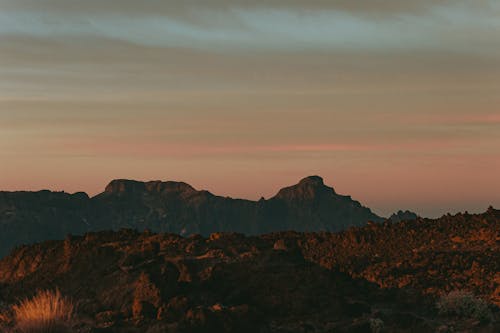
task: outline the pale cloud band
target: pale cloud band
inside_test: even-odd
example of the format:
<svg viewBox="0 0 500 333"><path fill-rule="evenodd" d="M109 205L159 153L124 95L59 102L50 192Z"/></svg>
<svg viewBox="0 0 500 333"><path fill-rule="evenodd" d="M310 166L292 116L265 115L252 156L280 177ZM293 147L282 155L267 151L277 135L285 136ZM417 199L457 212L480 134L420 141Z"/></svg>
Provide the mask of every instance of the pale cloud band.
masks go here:
<svg viewBox="0 0 500 333"><path fill-rule="evenodd" d="M22 35L48 38L55 37L89 36L115 39L148 46L165 46L216 49L223 47L225 51L247 49L289 49L296 50L319 49L329 50L354 49L407 49L432 48L464 52L481 52L486 48L498 52L499 43L495 37L500 31L500 6L497 1L269 1L252 2L244 1L93 1L4 1L0 2L0 35Z"/></svg>

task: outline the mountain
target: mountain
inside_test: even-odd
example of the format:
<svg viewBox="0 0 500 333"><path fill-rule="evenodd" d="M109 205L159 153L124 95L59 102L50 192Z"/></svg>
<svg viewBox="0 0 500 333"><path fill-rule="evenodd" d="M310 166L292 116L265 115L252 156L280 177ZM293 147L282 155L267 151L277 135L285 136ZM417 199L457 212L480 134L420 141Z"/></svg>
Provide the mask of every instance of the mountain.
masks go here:
<svg viewBox="0 0 500 333"><path fill-rule="evenodd" d="M500 332L500 326L500 242L500 211L490 208L486 213L474 215L465 213L434 219L419 218L413 221L374 223L336 233L282 232L251 236L235 233L214 233L207 237L196 235L185 237L170 233L158 234L129 230L97 232L18 248L0 261L0 330L11 322L10 305L40 289L58 289L78 304L75 332L334 332ZM436 306L441 295L466 295L447 305L452 310L463 305L463 312L440 312ZM133 183L139 190L134 193L143 195L144 185ZM311 194L306 188L299 196Z"/></svg>
<svg viewBox="0 0 500 333"><path fill-rule="evenodd" d="M361 226L370 221L381 222L381 218L350 197L337 194L334 189L325 185L321 177L313 176L302 179L298 184L280 190L277 195L267 200L253 201L217 196L207 191L199 191L184 182L160 181L141 182L132 180L119 179L111 181L103 192L91 198L84 193L69 194L62 192L41 191L37 192L0 192L0 256L5 255L13 246L51 239L62 239L68 234L78 235L89 231L114 230L125 228L158 232L170 232L185 235L196 233L204 235L219 231L238 232L248 234L258 234L275 231L291 230L302 231L339 231L351 226Z"/></svg>
<svg viewBox="0 0 500 333"><path fill-rule="evenodd" d="M92 226L87 218L92 210L92 203L89 197L84 193L69 194L61 192L40 191L38 192L0 192L0 256L4 255L16 245L25 244L52 239L63 239L68 233L81 234L91 230Z"/></svg>
<svg viewBox="0 0 500 333"><path fill-rule="evenodd" d="M302 179L298 184L281 189L276 196L270 199L266 204L276 211L281 210L278 214L274 214L274 221L267 221L271 227L265 231L269 232L279 230L312 231L337 231L345 229L352 226L360 226L366 224L367 221L382 221L383 219L375 215L372 211L350 197L337 194L334 189L325 185L322 178L318 176L313 176Z"/></svg>

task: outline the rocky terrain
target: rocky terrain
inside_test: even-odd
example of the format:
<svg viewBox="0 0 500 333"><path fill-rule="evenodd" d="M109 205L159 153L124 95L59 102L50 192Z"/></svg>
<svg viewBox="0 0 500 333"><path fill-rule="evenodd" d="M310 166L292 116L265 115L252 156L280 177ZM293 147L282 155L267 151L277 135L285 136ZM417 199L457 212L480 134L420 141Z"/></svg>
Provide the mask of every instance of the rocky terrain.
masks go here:
<svg viewBox="0 0 500 333"><path fill-rule="evenodd" d="M209 233L224 231L257 234L286 230L309 231L338 231L350 226L363 226L369 221L383 221L380 217L350 197L337 194L334 189L325 185L320 177L312 176L303 179L296 185L282 189L277 195L267 200L252 201L228 198L214 195L207 191L198 191L186 183L178 182L115 180L108 185L103 193L91 198L84 193L69 194L61 192L42 191L38 192L0 192L0 257L8 253L14 246L46 240L64 239L67 234L83 234L90 231L115 230L126 228L176 233L183 235L198 233L208 237Z"/></svg>
<svg viewBox="0 0 500 333"><path fill-rule="evenodd" d="M491 208L483 214L474 215L468 214L448 215L435 220L418 218L413 221L374 223L337 233L278 232L257 236L247 236L236 233L214 233L207 237L196 235L185 237L169 233L159 234L127 230L90 233L18 248L0 262L0 321L7 327L13 324L10 305L40 289L59 289L78 303L78 315L73 332L490 332L499 332L500 278L500 211ZM437 311L436 302L440 296L456 290L469 291L490 304L485 318L445 315Z"/></svg>

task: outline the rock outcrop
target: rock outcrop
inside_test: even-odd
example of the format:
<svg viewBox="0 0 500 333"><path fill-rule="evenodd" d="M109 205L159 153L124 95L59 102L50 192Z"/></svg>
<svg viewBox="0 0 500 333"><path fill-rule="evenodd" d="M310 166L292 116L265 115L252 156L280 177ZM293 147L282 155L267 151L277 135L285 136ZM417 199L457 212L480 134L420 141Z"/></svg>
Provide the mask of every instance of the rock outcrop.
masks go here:
<svg viewBox="0 0 500 333"><path fill-rule="evenodd" d="M392 214L389 218L392 222L410 221L418 219L420 217L415 213L407 210L405 211L400 210L397 212Z"/></svg>

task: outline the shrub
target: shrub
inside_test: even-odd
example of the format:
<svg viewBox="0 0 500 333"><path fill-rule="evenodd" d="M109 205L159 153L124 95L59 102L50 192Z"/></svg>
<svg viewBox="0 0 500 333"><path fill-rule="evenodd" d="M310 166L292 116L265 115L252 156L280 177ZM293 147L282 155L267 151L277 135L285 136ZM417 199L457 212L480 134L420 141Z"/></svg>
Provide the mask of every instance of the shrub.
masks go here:
<svg viewBox="0 0 500 333"><path fill-rule="evenodd" d="M475 296L472 293L464 291L454 291L442 296L437 303L439 314L449 316L457 316L467 318L472 318L477 320L486 321L490 320L492 316L491 312L486 301Z"/></svg>
<svg viewBox="0 0 500 333"><path fill-rule="evenodd" d="M381 319L377 318L372 318L369 320L370 324L370 328L372 333L381 333L384 328L384 323Z"/></svg>
<svg viewBox="0 0 500 333"><path fill-rule="evenodd" d="M16 325L17 331L24 333L65 333L69 332L69 327L74 315L74 305L71 300L62 296L58 289L54 291L40 291L32 298L23 300L18 304L13 306L13 310L16 321Z"/></svg>

